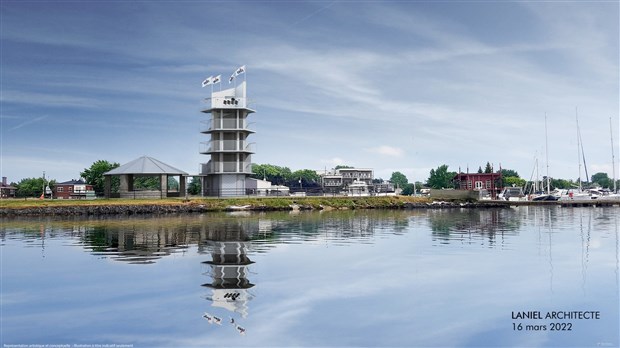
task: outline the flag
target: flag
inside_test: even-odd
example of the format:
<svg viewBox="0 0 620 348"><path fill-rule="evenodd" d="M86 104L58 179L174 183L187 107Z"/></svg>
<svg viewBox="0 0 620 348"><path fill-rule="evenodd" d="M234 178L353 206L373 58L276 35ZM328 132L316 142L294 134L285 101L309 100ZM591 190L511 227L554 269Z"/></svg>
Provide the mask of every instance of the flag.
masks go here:
<svg viewBox="0 0 620 348"><path fill-rule="evenodd" d="M213 84L213 76L211 76L207 78L202 82L202 87L204 87L208 85Z"/></svg>
<svg viewBox="0 0 620 348"><path fill-rule="evenodd" d="M241 74L245 73L246 67L247 66L243 65L235 70L235 72L231 75L229 79L229 83L231 83L235 78L236 77Z"/></svg>
<svg viewBox="0 0 620 348"><path fill-rule="evenodd" d="M244 65L240 67L235 71L234 75L235 77L241 74L245 73L246 66Z"/></svg>
<svg viewBox="0 0 620 348"><path fill-rule="evenodd" d="M221 82L221 74L213 78L212 83L212 84L216 84L220 82Z"/></svg>

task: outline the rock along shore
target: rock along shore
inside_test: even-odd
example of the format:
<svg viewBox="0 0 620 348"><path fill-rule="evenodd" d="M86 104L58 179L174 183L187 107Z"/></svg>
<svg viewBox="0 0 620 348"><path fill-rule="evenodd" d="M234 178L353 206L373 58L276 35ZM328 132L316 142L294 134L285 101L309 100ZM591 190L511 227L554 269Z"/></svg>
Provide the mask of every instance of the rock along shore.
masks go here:
<svg viewBox="0 0 620 348"><path fill-rule="evenodd" d="M400 202L374 205L366 203L358 204L353 200L351 205L343 206L332 206L328 204L303 204L303 202L293 202L288 205L250 204L251 205L216 207L211 205L198 203L158 204L123 204L57 205L26 207L0 207L0 217L33 216L87 216L114 215L171 214L217 212L226 211L281 211L302 210L307 211L359 209L439 209L462 208L505 208L506 204L496 203L487 203L427 202Z"/></svg>

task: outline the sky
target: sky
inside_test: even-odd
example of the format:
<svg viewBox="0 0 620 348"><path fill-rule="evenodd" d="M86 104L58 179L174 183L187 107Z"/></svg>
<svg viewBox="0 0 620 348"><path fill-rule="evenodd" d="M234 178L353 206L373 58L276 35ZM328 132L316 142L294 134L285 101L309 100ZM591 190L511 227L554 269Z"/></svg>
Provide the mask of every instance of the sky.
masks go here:
<svg viewBox="0 0 620 348"><path fill-rule="evenodd" d="M489 162L495 168L515 169L526 180L538 174L574 180L579 176L577 120L589 175L604 171L612 178L612 132L617 176L620 148L619 1L238 1L1 1L0 172L11 182L44 174L60 182L75 179L97 159L124 164L145 154L194 175L210 156L199 154L199 143L210 139L199 131L211 90L200 85L207 76L222 74L223 82L215 89L231 87L227 78L238 66L245 65L248 96L256 112L249 117L254 134L247 140L256 143L252 163L325 171L339 164L374 169L375 177L386 179L399 170L411 181L426 181L430 170L446 163L451 171L475 171Z"/></svg>

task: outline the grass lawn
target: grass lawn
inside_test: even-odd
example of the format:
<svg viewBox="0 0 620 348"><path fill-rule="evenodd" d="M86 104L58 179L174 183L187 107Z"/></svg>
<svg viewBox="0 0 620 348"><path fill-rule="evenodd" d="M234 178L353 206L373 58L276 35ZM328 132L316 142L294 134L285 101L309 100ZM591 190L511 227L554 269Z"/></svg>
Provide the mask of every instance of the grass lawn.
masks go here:
<svg viewBox="0 0 620 348"><path fill-rule="evenodd" d="M429 198L404 196L353 197L324 197L250 197L228 198L192 198L188 200L181 198L151 199L107 199L85 200L41 200L33 198L27 199L0 199L0 209L18 209L44 207L80 206L133 205L203 205L210 209L217 210L222 210L230 206L241 206L245 205L262 206L273 208L285 208L295 204L316 208L322 207L343 208L375 208L392 207L408 203L423 203L430 202Z"/></svg>

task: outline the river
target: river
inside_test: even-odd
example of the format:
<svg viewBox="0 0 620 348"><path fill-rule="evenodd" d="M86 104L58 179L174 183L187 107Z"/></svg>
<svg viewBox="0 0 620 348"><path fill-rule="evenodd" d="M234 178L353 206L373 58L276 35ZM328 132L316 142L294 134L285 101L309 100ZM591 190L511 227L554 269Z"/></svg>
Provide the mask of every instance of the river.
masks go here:
<svg viewBox="0 0 620 348"><path fill-rule="evenodd" d="M358 210L321 212L227 213L91 218L37 218L3 219L1 227L1 343L3 348L16 347L219 347L223 346L278 347L372 346L389 347L599 347L619 345L619 250L620 207L570 208L553 206L498 209L390 210Z"/></svg>

